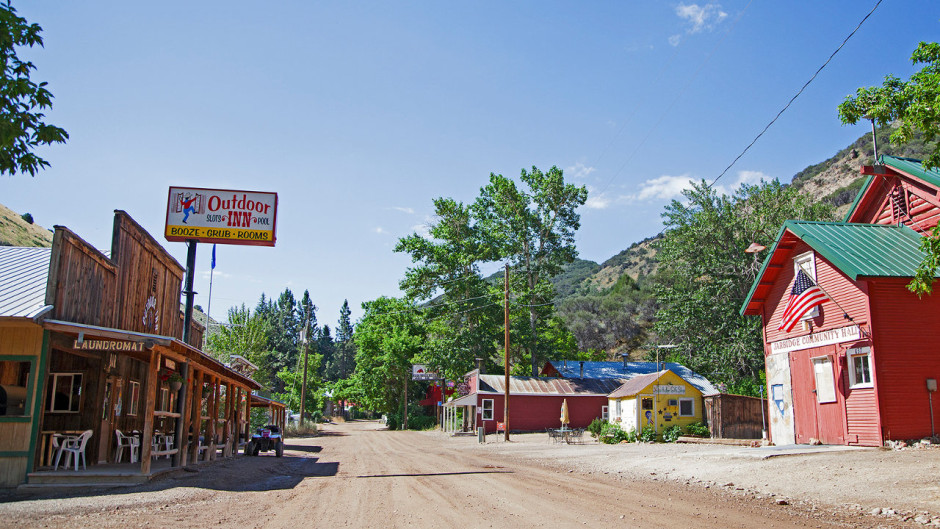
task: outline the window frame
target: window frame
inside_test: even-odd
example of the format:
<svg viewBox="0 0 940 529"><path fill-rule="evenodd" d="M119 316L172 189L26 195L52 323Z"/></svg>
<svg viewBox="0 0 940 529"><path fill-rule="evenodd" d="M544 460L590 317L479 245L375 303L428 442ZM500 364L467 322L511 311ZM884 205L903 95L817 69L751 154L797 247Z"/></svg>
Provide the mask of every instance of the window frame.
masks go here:
<svg viewBox="0 0 940 529"><path fill-rule="evenodd" d="M678 417L695 417L695 398L678 398ZM691 407L691 412L688 414L682 414L683 403L689 403Z"/></svg>
<svg viewBox="0 0 940 529"><path fill-rule="evenodd" d="M36 398L41 400L42 394L34 395L36 384L39 380L37 376L37 357L24 355L0 355L0 361L29 363L29 372L26 383L26 400L24 404L24 415L4 415L0 416L0 423L5 422L30 422L34 412L33 408L36 403Z"/></svg>
<svg viewBox="0 0 940 529"><path fill-rule="evenodd" d="M849 389L856 389L873 388L871 348L868 345L863 347L853 348L846 350L846 357L848 370L849 384ZM867 381L860 382L856 382L858 373L854 360L857 358L865 358L865 372L863 373L867 374Z"/></svg>
<svg viewBox="0 0 940 529"><path fill-rule="evenodd" d="M601 408L601 419L604 421L609 421L610 416L609 413L609 405L603 405Z"/></svg>
<svg viewBox="0 0 940 529"><path fill-rule="evenodd" d="M138 415L140 396L140 381L130 380L128 385L129 397L127 415L129 417Z"/></svg>
<svg viewBox="0 0 940 529"><path fill-rule="evenodd" d="M495 415L494 404L495 399L482 399L482 404L481 408L482 412L481 417L482 420L494 420Z"/></svg>
<svg viewBox="0 0 940 529"><path fill-rule="evenodd" d="M84 373L80 372L50 372L48 375L49 383L46 394L53 398L48 398L44 410L45 413L59 414L76 414L81 413L83 396L82 388L84 380ZM59 386L59 379L70 378L71 383L68 394L69 402L67 409L57 409L55 405L55 400L56 390ZM75 396L75 378L78 377L78 394ZM74 403L76 409L72 409Z"/></svg>
<svg viewBox="0 0 940 529"><path fill-rule="evenodd" d="M809 251L798 255L793 258L794 270L794 278L800 268L809 276L813 283L818 285L815 252ZM818 304L801 317L800 321L805 321L810 320L819 316L819 307Z"/></svg>

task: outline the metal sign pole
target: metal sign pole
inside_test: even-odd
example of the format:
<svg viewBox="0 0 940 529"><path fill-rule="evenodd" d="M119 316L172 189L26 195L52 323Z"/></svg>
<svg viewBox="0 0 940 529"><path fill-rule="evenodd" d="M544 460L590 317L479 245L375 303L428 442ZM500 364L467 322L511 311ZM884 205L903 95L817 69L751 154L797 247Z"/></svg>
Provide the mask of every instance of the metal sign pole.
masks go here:
<svg viewBox="0 0 940 529"><path fill-rule="evenodd" d="M186 300L184 316L183 341L188 344L190 340L191 332L191 326L194 303L194 297L195 293L193 290L197 240L188 240L187 264L187 268L184 293L186 294Z"/></svg>

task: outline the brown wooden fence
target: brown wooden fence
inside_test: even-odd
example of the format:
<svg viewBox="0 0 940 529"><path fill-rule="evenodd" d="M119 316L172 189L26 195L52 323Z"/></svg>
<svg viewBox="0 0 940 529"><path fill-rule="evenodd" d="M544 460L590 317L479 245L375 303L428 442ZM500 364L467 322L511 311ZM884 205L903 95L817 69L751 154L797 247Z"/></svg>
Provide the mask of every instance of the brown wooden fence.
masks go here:
<svg viewBox="0 0 940 529"><path fill-rule="evenodd" d="M767 411L767 400L754 397L728 394L719 394L704 397L707 422L713 438L743 439L761 439L764 431Z"/></svg>

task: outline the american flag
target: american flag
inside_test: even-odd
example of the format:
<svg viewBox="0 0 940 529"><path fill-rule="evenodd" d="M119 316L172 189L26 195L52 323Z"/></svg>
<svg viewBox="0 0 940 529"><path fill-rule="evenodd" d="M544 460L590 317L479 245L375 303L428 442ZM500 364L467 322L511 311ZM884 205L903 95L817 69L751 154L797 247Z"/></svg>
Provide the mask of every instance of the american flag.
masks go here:
<svg viewBox="0 0 940 529"><path fill-rule="evenodd" d="M802 269L799 269L790 294L789 300L783 314L781 323L778 329L786 332L790 332L797 322L806 314L815 307L821 304L829 298L823 292Z"/></svg>

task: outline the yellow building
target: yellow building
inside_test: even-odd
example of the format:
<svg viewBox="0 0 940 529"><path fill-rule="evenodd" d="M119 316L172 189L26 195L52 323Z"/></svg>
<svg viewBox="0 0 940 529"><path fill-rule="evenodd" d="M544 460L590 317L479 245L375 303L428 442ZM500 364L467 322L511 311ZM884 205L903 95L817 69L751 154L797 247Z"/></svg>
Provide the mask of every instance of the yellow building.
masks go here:
<svg viewBox="0 0 940 529"><path fill-rule="evenodd" d="M609 404L610 422L617 424L625 431L635 430L639 432L646 426L652 426L658 434L670 426L678 425L684 428L688 425L704 421L704 403L701 391L671 370L665 370L635 377L626 382L608 396Z"/></svg>

